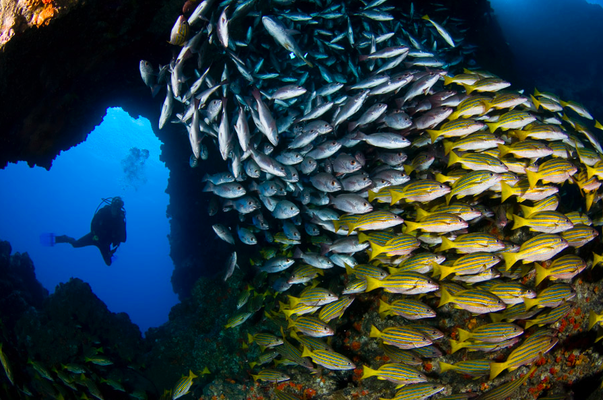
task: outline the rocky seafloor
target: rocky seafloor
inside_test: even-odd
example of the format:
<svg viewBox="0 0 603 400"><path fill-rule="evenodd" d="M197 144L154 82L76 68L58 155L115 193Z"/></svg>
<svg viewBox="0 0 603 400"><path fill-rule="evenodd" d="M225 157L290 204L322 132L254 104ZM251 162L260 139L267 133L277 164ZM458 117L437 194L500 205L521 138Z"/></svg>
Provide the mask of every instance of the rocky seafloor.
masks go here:
<svg viewBox="0 0 603 400"><path fill-rule="evenodd" d="M196 282L191 296L173 308L168 322L160 327L148 329L145 339L126 314L111 313L85 282L75 278L57 287L51 296L36 280L34 265L26 253L11 254L11 245L3 240L0 244L0 308L2 312L0 331L3 352L13 373L13 386L2 371L0 378L0 395L1 399L55 398L76 399L86 392L91 399L90 388L77 380L77 374L72 374L75 391L57 377L56 372L66 366L84 368L83 375L95 384L103 398L116 400L134 398L158 399L190 370L200 372L206 367L211 372L195 379L186 399L275 399L275 390L281 390L305 399L328 400L390 398L393 394L393 384L375 379L359 380L362 374L360 368L345 377L341 371L322 370L319 374L310 374L300 367L285 367L292 380L278 384L253 382L249 363L257 359L260 352L256 344L247 345L247 334L260 331L277 333L280 327L262 315L274 305L266 300L258 316L237 328L224 330L229 314L235 307L245 273L238 271L225 284L221 279L201 278ZM572 312L551 327L558 331L559 344L537 362L537 373L510 398L515 399L534 399L557 395L552 398L600 399L603 393L599 387L603 373L603 344L595 342L598 332L587 330L588 312L599 309L603 294L600 286L603 270L599 268L585 271L574 283L577 294ZM375 306L379 293L360 294L340 321L336 323L338 335L331 345L351 357L358 365L386 361L385 357L374 339L367 337L371 325L380 318ZM506 373L491 382L486 379L475 380L455 373L438 374L438 360L449 361L448 355L439 359L425 361L420 368L430 378L435 377L447 386L447 393L482 392L509 379ZM448 337L456 327L472 327L476 319L468 313L439 311L438 326ZM91 349L99 349L113 364L101 366L85 360ZM43 378L34 368L32 361L49 372L54 381ZM117 390L107 382L118 381L125 391ZM446 352L449 348L445 340L436 344Z"/></svg>

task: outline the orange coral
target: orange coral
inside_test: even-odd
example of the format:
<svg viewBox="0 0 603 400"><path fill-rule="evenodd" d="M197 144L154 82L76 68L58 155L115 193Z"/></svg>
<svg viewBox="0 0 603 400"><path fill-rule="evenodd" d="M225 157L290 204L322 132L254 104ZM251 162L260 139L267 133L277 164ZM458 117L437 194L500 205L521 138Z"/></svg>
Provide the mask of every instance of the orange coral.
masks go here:
<svg viewBox="0 0 603 400"><path fill-rule="evenodd" d="M32 23L39 27L43 25L48 25L50 19L58 12L51 4L47 4L41 11L35 14L32 19Z"/></svg>

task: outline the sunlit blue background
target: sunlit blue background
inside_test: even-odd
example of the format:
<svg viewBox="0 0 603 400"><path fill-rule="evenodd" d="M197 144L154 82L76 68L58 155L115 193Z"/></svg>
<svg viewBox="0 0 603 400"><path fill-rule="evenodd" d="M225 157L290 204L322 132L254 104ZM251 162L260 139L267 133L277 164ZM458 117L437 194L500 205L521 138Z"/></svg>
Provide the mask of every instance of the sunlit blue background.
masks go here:
<svg viewBox="0 0 603 400"><path fill-rule="evenodd" d="M59 283L68 281L72 277L77 277L90 284L95 294L114 312L127 312L143 333L150 327L157 326L166 321L170 308L178 301L169 282L174 265L169 257L169 226L166 209L169 199L165 192L169 171L159 159L161 142L153 134L149 121L143 118L135 120L121 109L111 108L100 125L79 145L61 154L54 162L50 172L38 167L29 168L26 163L11 164L4 170L0 170L0 186L4 189L0 200L0 239L10 241L13 251L27 252L34 262L37 279L52 293ZM89 232L91 219L102 198L120 195L124 199L127 225L127 242L121 245L111 266L105 265L97 247L73 248L66 243L46 248L40 244L39 237L42 232L53 232L78 238ZM149 150L149 157L135 179L128 178L123 170L122 162L128 155L132 147Z"/></svg>

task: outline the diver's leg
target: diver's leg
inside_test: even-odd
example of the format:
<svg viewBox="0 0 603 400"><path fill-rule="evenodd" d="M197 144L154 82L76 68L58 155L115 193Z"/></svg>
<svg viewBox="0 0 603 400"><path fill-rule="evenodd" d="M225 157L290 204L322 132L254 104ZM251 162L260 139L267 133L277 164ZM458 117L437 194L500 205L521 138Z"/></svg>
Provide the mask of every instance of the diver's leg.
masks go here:
<svg viewBox="0 0 603 400"><path fill-rule="evenodd" d="M95 243L95 244L99 249L102 255L104 261L107 266L110 266L112 262L112 257L113 253L110 248L110 244Z"/></svg>
<svg viewBox="0 0 603 400"><path fill-rule="evenodd" d="M73 245L76 241L74 238L64 235L59 235L61 236L55 236L54 239L54 243L68 243Z"/></svg>
<svg viewBox="0 0 603 400"><path fill-rule="evenodd" d="M74 241L75 242L70 242L74 248L78 248L97 244L94 241L94 235L90 232L79 239Z"/></svg>

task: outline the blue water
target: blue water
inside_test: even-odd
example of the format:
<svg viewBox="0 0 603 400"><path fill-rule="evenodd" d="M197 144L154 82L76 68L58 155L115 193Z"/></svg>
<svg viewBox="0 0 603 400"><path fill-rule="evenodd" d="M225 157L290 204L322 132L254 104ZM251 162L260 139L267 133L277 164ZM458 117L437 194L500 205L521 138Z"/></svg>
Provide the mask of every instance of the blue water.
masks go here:
<svg viewBox="0 0 603 400"><path fill-rule="evenodd" d="M37 278L51 293L59 283L68 281L72 277L77 277L90 284L95 294L114 312L126 312L143 332L166 321L171 307L177 303L177 296L173 293L170 279L174 266L169 256L169 223L165 213L169 198L165 192L169 171L159 159L161 143L152 132L149 121L143 118L135 120L121 109L109 108L102 123L91 132L85 142L61 154L54 162L50 172L38 167L29 168L26 163L11 164L4 170L0 170L0 184L5 195L0 196L0 239L10 241L14 252L27 252L33 261ZM105 265L97 247L73 248L66 243L46 248L40 244L39 235L44 232L53 232L78 238L89 232L91 219L102 198L121 195L126 205L127 242L121 245L111 266ZM126 174L121 161L126 159L133 147L148 150L149 154L143 165Z"/></svg>

